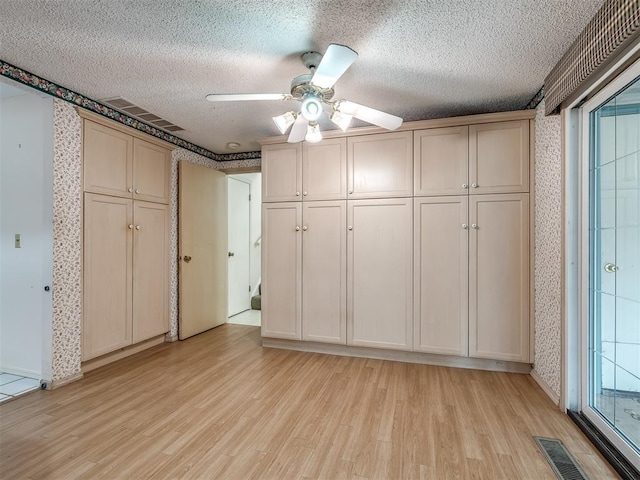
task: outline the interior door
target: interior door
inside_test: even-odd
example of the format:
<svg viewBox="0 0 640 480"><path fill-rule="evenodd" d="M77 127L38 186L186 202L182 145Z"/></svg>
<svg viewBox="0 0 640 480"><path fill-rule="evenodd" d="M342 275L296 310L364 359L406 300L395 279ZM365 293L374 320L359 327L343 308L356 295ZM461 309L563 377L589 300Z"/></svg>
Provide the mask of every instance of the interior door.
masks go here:
<svg viewBox="0 0 640 480"><path fill-rule="evenodd" d="M224 173L184 161L179 164L179 339L184 339L220 325L226 322L228 309L227 261L227 179Z"/></svg>
<svg viewBox="0 0 640 480"><path fill-rule="evenodd" d="M228 268L229 306L228 317L250 309L250 298L251 294L250 273L250 184L233 178L228 178Z"/></svg>

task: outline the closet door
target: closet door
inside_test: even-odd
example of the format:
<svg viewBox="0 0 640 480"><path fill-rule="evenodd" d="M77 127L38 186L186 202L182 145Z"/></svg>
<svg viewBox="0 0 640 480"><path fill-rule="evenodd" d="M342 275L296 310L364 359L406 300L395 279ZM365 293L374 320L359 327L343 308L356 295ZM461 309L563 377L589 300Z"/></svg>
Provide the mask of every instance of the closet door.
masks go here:
<svg viewBox="0 0 640 480"><path fill-rule="evenodd" d="M302 340L346 344L346 237L346 201L303 202L302 265Z"/></svg>
<svg viewBox="0 0 640 480"><path fill-rule="evenodd" d="M414 319L414 350L433 353L468 356L468 196L452 196L450 197L416 198L414 208L414 295L415 302Z"/></svg>
<svg viewBox="0 0 640 480"><path fill-rule="evenodd" d="M321 142L316 144L310 144L306 142L303 145L302 165L303 187L303 200L323 200L346 199L347 193L346 168L347 158L345 138L337 138L333 139L325 139Z"/></svg>
<svg viewBox="0 0 640 480"><path fill-rule="evenodd" d="M302 203L288 202L286 203L264 203L262 213L262 307L262 336L297 340L301 340L301 267Z"/></svg>
<svg viewBox="0 0 640 480"><path fill-rule="evenodd" d="M170 195L169 186L170 173L171 151L157 145L135 138L134 143L133 180L134 189L133 194L134 199L168 204Z"/></svg>
<svg viewBox="0 0 640 480"><path fill-rule="evenodd" d="M412 208L413 199L407 198L392 199L348 201L348 260L347 281L348 297L347 340L349 345L375 347L391 349L410 350L412 341L412 269L413 265Z"/></svg>
<svg viewBox="0 0 640 480"><path fill-rule="evenodd" d="M301 162L302 154L302 148L300 143L295 144L283 144L265 145L262 149L262 194L263 202L273 202L300 201L302 198L302 166Z"/></svg>
<svg viewBox="0 0 640 480"><path fill-rule="evenodd" d="M469 356L474 357L511 361L529 362L529 215L528 194L503 194L470 196L470 265Z"/></svg>
<svg viewBox="0 0 640 480"><path fill-rule="evenodd" d="M133 258L133 343L151 338L169 331L169 240L170 218L168 205L146 202L134 201Z"/></svg>
<svg viewBox="0 0 640 480"><path fill-rule="evenodd" d="M132 200L122 198L86 193L84 204L84 220L83 327L82 331L83 341L82 355L84 361L132 344L132 338Z"/></svg>

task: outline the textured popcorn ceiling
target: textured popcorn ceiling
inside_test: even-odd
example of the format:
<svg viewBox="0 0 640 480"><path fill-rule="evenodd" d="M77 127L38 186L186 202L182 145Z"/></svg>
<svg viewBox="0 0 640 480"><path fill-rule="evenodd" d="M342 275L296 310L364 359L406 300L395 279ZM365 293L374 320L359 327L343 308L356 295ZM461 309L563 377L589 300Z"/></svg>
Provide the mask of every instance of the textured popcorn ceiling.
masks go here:
<svg viewBox="0 0 640 480"><path fill-rule="evenodd" d="M97 100L119 96L186 129L177 135L217 153L228 153L227 142L240 142L239 151L260 150L255 139L279 134L269 117L297 108L296 102L241 102L213 104L204 100L207 93L288 93L292 77L306 72L299 54L312 49L322 53L330 43L344 43L360 53L356 62L336 84L336 98L344 98L412 120L522 108L541 86L546 75L601 5L603 0L404 0L345 1L317 0L296 1L266 0L186 1L168 0L1 0L0 5L0 59Z"/></svg>

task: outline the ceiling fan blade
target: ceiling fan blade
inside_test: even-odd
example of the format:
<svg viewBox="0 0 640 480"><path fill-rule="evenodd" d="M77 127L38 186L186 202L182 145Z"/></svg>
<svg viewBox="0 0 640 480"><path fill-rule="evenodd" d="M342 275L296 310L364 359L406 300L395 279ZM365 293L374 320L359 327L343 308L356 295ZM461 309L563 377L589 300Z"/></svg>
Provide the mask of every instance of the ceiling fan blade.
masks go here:
<svg viewBox="0 0 640 480"><path fill-rule="evenodd" d="M231 101L242 101L265 100L287 100L290 96L286 94L210 94L205 97L208 101L214 102Z"/></svg>
<svg viewBox="0 0 640 480"><path fill-rule="evenodd" d="M349 101L340 101L338 104L337 109L341 112L367 122L389 130L395 130L403 123L403 119L399 117L368 107Z"/></svg>
<svg viewBox="0 0 640 480"><path fill-rule="evenodd" d="M304 140L306 135L308 126L307 121L302 115L298 115L296 120L291 129L289 136L287 140L288 143L296 143L300 142Z"/></svg>
<svg viewBox="0 0 640 480"><path fill-rule="evenodd" d="M315 72L311 80L311 83L321 88L331 88L357 58L358 54L349 47L337 44L330 44Z"/></svg>

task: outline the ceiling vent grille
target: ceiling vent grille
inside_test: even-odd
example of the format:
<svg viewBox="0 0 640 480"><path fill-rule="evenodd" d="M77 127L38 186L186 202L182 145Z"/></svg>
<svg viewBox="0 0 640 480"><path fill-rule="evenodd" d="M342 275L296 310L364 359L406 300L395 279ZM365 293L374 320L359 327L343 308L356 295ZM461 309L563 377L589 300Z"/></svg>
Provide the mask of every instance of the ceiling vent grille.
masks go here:
<svg viewBox="0 0 640 480"><path fill-rule="evenodd" d="M183 131L184 129L162 118L143 109L120 97L112 97L114 98L102 99L100 102L130 116L134 117L168 132L174 132Z"/></svg>

